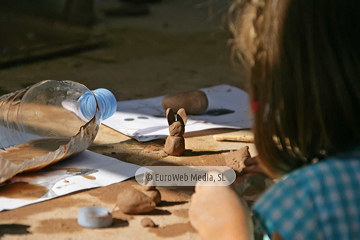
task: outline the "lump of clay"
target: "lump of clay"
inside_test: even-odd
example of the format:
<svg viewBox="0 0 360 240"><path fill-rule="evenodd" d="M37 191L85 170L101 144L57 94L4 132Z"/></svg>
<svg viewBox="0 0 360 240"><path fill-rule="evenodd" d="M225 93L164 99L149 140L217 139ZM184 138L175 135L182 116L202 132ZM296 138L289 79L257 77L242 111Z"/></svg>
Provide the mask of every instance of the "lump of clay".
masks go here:
<svg viewBox="0 0 360 240"><path fill-rule="evenodd" d="M156 205L160 203L161 201L161 195L159 191L160 190L158 190L154 187L153 187L149 190L147 190L142 193L146 194L149 197L154 201Z"/></svg>
<svg viewBox="0 0 360 240"><path fill-rule="evenodd" d="M162 99L162 106L164 110L170 108L177 112L179 109L184 108L187 113L191 115L199 115L204 114L208 107L208 99L204 91L196 90L195 91L191 91L180 93L175 94L171 94L167 96Z"/></svg>
<svg viewBox="0 0 360 240"><path fill-rule="evenodd" d="M141 191L137 190L134 188L130 187L121 192L117 197L116 207L120 208L118 209L124 213L129 214L135 214L146 213L151 211L155 209L156 205L155 201L150 197Z"/></svg>
<svg viewBox="0 0 360 240"><path fill-rule="evenodd" d="M157 204L159 204L161 201L161 194L159 190L157 188L156 190L155 181L152 179L151 181L147 181L145 175L143 181L144 185L141 185L140 190L148 196Z"/></svg>
<svg viewBox="0 0 360 240"><path fill-rule="evenodd" d="M239 173L245 168L245 163L244 163L246 159L251 157L248 146L244 146L246 147L240 148L240 149L235 151L231 151L226 155L225 160L227 166L232 168L235 171Z"/></svg>
<svg viewBox="0 0 360 240"><path fill-rule="evenodd" d="M159 226L155 224L152 220L153 219L147 218L143 218L141 221L141 225L144 227L148 227L153 228L153 227L157 227Z"/></svg>
<svg viewBox="0 0 360 240"><path fill-rule="evenodd" d="M168 121L169 127L169 131L170 135L167 138L165 144L164 151L168 154L174 156L178 156L182 155L185 149L185 141L183 136L185 131L185 127L187 120L187 116L186 111L182 108L178 110L176 116L176 120L175 118L175 114L173 110L169 108L166 112L166 116Z"/></svg>

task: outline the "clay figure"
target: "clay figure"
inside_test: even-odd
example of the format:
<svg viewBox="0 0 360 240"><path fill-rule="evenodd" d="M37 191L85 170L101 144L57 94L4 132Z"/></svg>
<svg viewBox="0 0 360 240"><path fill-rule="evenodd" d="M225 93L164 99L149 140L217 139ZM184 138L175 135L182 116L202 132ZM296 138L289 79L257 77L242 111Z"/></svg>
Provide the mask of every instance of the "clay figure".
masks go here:
<svg viewBox="0 0 360 240"><path fill-rule="evenodd" d="M174 156L178 156L182 155L185 149L185 141L183 136L185 131L185 127L187 120L187 116L186 112L184 108L179 109L176 114L176 117L174 112L171 108L167 108L166 115L169 126L169 130L170 136L167 137L165 144L164 151L168 154Z"/></svg>
<svg viewBox="0 0 360 240"><path fill-rule="evenodd" d="M155 209L156 205L156 203L147 195L142 192L131 187L125 190L118 195L116 205L121 212L128 214L137 214L149 212Z"/></svg>
<svg viewBox="0 0 360 240"><path fill-rule="evenodd" d="M143 191L144 195L145 194L152 199L155 203L155 204L159 204L161 201L161 195L159 191L160 190L158 190L154 187L155 188Z"/></svg>
<svg viewBox="0 0 360 240"><path fill-rule="evenodd" d="M154 185L150 185L151 183L148 185L141 185L129 187L124 188L118 195L116 205L117 209L127 214L137 214L146 213L151 211L155 209L156 205L161 202L161 196L160 192Z"/></svg>
<svg viewBox="0 0 360 240"><path fill-rule="evenodd" d="M144 185L141 185L140 190L141 191L151 198L156 204L159 204L161 201L161 195L160 191L156 188L155 183L155 182L153 179L147 182L146 175L144 175L143 182Z"/></svg>

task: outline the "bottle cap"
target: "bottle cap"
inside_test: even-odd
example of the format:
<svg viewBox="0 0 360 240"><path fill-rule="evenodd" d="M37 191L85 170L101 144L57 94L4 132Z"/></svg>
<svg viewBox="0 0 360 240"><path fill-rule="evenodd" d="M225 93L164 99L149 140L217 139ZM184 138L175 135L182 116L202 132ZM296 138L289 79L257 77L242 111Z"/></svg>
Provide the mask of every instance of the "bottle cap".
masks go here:
<svg viewBox="0 0 360 240"><path fill-rule="evenodd" d="M95 96L99 106L101 113L103 121L104 120L110 117L116 112L117 106L117 102L115 97L109 90L102 88L100 88L93 91L92 91ZM82 114L86 119L90 119L95 115L96 109L95 99L92 94L90 92L86 93L79 99L80 103L80 110Z"/></svg>
<svg viewBox="0 0 360 240"><path fill-rule="evenodd" d="M111 226L113 219L111 211L105 208L98 206L89 206L87 207L83 207L79 210L78 214L78 218L77 220L79 225L80 225L87 228L103 228Z"/></svg>

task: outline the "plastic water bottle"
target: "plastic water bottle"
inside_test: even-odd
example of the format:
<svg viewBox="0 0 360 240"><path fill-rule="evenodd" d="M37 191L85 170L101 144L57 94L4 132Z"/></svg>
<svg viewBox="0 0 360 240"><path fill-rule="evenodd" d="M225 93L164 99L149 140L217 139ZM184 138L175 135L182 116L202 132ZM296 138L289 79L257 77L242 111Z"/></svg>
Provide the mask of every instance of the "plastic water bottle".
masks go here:
<svg viewBox="0 0 360 240"><path fill-rule="evenodd" d="M72 81L62 81L46 80L24 89L4 95L0 97L0 184L18 173L26 171L39 169L56 162L83 151L93 142L99 130L102 118L109 118L116 110L116 100L110 91L103 89L98 89L92 92L83 85Z"/></svg>
<svg viewBox="0 0 360 240"><path fill-rule="evenodd" d="M93 120L97 126L92 133L92 138L95 138L102 119L108 118L114 114L116 110L117 104L115 97L110 91L102 88L91 91L86 87L79 83L71 81L64 81L46 80L24 89L0 97L0 149L5 150L10 147L14 147L35 140L54 138L62 138L69 139L79 133L80 128L91 120Z"/></svg>

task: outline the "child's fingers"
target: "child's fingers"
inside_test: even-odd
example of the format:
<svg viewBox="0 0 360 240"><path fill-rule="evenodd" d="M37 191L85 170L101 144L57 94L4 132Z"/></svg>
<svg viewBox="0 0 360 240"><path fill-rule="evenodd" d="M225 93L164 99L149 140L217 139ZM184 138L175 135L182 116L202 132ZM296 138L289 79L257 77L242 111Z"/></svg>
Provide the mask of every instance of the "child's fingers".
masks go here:
<svg viewBox="0 0 360 240"><path fill-rule="evenodd" d="M244 163L246 166L250 166L253 165L258 164L257 157L253 157L251 158L247 158L244 162Z"/></svg>
<svg viewBox="0 0 360 240"><path fill-rule="evenodd" d="M252 157L254 158L248 158L244 161L245 167L242 171L242 173L246 174L249 173L254 173L266 175L258 161L257 157Z"/></svg>
<svg viewBox="0 0 360 240"><path fill-rule="evenodd" d="M255 173L262 174L266 175L265 174L261 167L259 166L261 165L251 165L253 166L249 166L243 169L242 172L243 173L245 174L250 173Z"/></svg>

